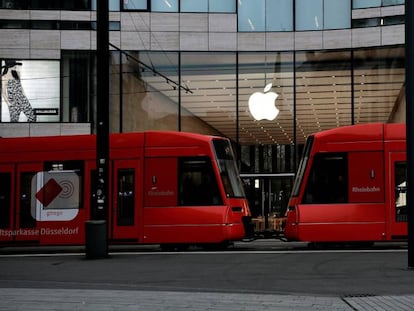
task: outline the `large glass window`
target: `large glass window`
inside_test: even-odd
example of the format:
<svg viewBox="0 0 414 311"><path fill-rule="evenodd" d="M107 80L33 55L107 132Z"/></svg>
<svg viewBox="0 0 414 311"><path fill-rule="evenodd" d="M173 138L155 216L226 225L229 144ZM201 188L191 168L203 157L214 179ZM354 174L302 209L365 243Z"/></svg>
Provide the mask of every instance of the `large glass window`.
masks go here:
<svg viewBox="0 0 414 311"><path fill-rule="evenodd" d="M236 13L236 4L235 0L181 0L181 12L200 12L223 13Z"/></svg>
<svg viewBox="0 0 414 311"><path fill-rule="evenodd" d="M241 145L241 171L247 173L268 172L266 173L289 172L293 169L291 160L293 159L291 147L294 141L293 130L293 114L294 110L293 101L294 92L293 85L293 53L287 52L261 53L246 53L239 53L238 83L239 87L238 102L239 141ZM269 117L262 115L263 106L268 106L273 114ZM277 112L276 119L272 119ZM253 98L259 98L258 102Z"/></svg>
<svg viewBox="0 0 414 311"><path fill-rule="evenodd" d="M394 108L398 107L400 95L403 90L405 78L405 72L404 59L405 51L403 47L395 48L385 48L361 49L354 52L354 122L359 123L378 122L387 123L390 118L393 114Z"/></svg>
<svg viewBox="0 0 414 311"><path fill-rule="evenodd" d="M148 0L128 0L122 2L122 6L123 10L148 10Z"/></svg>
<svg viewBox="0 0 414 311"><path fill-rule="evenodd" d="M264 31L265 29L265 17L266 13L265 6L265 0L238 0L238 27L239 31L249 31L247 32Z"/></svg>
<svg viewBox="0 0 414 311"><path fill-rule="evenodd" d="M293 0L266 0L266 31L293 31Z"/></svg>
<svg viewBox="0 0 414 311"><path fill-rule="evenodd" d="M353 0L353 8L356 9L362 8L377 7L381 6L381 0Z"/></svg>
<svg viewBox="0 0 414 311"><path fill-rule="evenodd" d="M112 115L119 116L120 124L120 130L124 132L134 131L155 130L178 130L179 92L178 69L178 53L170 52L126 52L122 54L122 60L118 61L118 57L113 58L115 71L115 65L121 73L121 82L119 88L122 95L119 106L112 109Z"/></svg>
<svg viewBox="0 0 414 311"><path fill-rule="evenodd" d="M234 0L209 0L209 12L216 13L221 13L219 12L226 13L235 13L236 11L236 1Z"/></svg>
<svg viewBox="0 0 414 311"><path fill-rule="evenodd" d="M350 0L324 0L324 29L339 29L350 28L351 23L351 19Z"/></svg>
<svg viewBox="0 0 414 311"><path fill-rule="evenodd" d="M208 12L208 0L181 0L181 12Z"/></svg>
<svg viewBox="0 0 414 311"><path fill-rule="evenodd" d="M405 0L383 0L383 4L381 5L386 6L397 5L401 5L405 4Z"/></svg>
<svg viewBox="0 0 414 311"><path fill-rule="evenodd" d="M315 0L311 1L307 0L296 0L296 31L305 30L322 30L324 25L323 16L323 0Z"/></svg>
<svg viewBox="0 0 414 311"><path fill-rule="evenodd" d="M345 51L309 51L296 53L296 121L297 143L304 143L307 136L313 133L341 126L352 124L351 114L352 104L351 58L351 52Z"/></svg>
<svg viewBox="0 0 414 311"><path fill-rule="evenodd" d="M93 121L93 113L90 111L94 101L96 76L93 74L94 66L94 57L90 52L84 51L62 51L62 85L63 89L62 106L62 121L67 122L81 123Z"/></svg>
<svg viewBox="0 0 414 311"><path fill-rule="evenodd" d="M236 82L236 57L235 53L207 53L197 52L195 53L181 53L181 76L182 82L191 92L181 91L181 130L205 134L211 134L225 136L236 141L237 130L236 123L236 101L237 97Z"/></svg>
<svg viewBox="0 0 414 311"><path fill-rule="evenodd" d="M151 0L151 11L158 12L178 12L178 1L180 0Z"/></svg>

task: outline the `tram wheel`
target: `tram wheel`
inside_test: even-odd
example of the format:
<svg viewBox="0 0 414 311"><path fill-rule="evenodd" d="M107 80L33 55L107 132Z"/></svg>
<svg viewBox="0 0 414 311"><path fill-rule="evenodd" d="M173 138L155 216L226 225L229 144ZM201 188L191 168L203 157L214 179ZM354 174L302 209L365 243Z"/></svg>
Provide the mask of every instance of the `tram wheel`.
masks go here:
<svg viewBox="0 0 414 311"><path fill-rule="evenodd" d="M188 249L189 247L189 245L183 244L161 244L160 246L162 251L184 251Z"/></svg>

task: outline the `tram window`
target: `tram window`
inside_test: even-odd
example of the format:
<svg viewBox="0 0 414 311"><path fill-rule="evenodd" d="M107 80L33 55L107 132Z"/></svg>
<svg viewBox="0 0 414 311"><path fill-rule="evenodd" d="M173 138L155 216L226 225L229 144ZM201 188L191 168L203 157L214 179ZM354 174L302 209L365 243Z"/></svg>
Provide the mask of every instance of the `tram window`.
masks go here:
<svg viewBox="0 0 414 311"><path fill-rule="evenodd" d="M24 172L19 176L21 177L20 182L20 211L19 216L20 214L19 224L20 228L33 228L36 226L36 222L35 217L32 216L31 211L31 195L32 197L31 191L32 179L36 174L36 172Z"/></svg>
<svg viewBox="0 0 414 311"><path fill-rule="evenodd" d="M134 224L134 188L135 182L134 178L135 174L135 169L118 169L118 182L117 215L117 222L118 226L129 226Z"/></svg>
<svg viewBox="0 0 414 311"><path fill-rule="evenodd" d="M218 185L210 159L206 157L200 157L196 158L181 158L179 162L179 199L180 205L186 206L195 205L201 206L216 205L221 205L222 201Z"/></svg>
<svg viewBox="0 0 414 311"><path fill-rule="evenodd" d="M406 197L407 189L406 185L407 177L407 173L406 162L396 162L395 165L395 200L396 222L407 222L407 210Z"/></svg>
<svg viewBox="0 0 414 311"><path fill-rule="evenodd" d="M10 227L10 220L11 198L11 174L9 173L0 173L0 184L2 185L0 188L0 229L2 229Z"/></svg>
<svg viewBox="0 0 414 311"><path fill-rule="evenodd" d="M317 153L314 158L310 174L307 183L303 203L313 204L326 203L324 204L333 203L345 203L348 201L347 188L348 181L347 180L347 157L346 153Z"/></svg>

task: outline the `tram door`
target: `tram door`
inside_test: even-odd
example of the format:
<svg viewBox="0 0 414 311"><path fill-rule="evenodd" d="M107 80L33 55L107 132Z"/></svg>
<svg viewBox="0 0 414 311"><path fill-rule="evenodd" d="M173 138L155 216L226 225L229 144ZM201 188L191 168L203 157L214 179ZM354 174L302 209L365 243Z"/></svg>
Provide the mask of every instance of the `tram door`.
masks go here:
<svg viewBox="0 0 414 311"><path fill-rule="evenodd" d="M391 201L389 205L389 217L390 221L389 230L392 239L407 239L407 223L408 219L407 214L407 204L406 200L407 192L407 176L406 153L390 153L390 172L391 184L390 195Z"/></svg>
<svg viewBox="0 0 414 311"><path fill-rule="evenodd" d="M139 177L140 172L139 172L139 159L135 159L133 160L117 160L113 162L113 173L114 171L113 186L114 190L112 200L113 200L112 209L112 239L131 241L138 241L141 235L142 221L142 194L142 183Z"/></svg>
<svg viewBox="0 0 414 311"><path fill-rule="evenodd" d="M12 241L15 235L15 231L13 226L15 217L15 213L13 213L14 199L14 188L15 184L14 179L14 170L13 165L0 165L0 185L1 183L0 192L0 241Z"/></svg>
<svg viewBox="0 0 414 311"><path fill-rule="evenodd" d="M25 164L20 164L17 166L15 200L14 223L13 231L15 234L15 241L39 241L40 237L40 234L36 219L37 210L33 207L32 200L35 200L36 188L34 188L32 182L38 172L43 170L41 163L29 163Z"/></svg>
<svg viewBox="0 0 414 311"><path fill-rule="evenodd" d="M241 174L250 208L252 214L252 218L255 228L255 234L260 237L278 236L283 233L284 226L285 214L293 182L293 174L279 174L265 175Z"/></svg>

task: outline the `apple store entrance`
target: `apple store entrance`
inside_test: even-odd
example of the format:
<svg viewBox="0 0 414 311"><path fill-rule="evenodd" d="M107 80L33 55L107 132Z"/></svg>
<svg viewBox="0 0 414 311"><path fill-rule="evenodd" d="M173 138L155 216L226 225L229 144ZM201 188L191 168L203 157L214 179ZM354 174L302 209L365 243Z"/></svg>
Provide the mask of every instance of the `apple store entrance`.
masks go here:
<svg viewBox="0 0 414 311"><path fill-rule="evenodd" d="M294 173L282 173L278 174L240 174L242 180L244 185L246 194L252 214L252 220L254 225L255 235L257 238L268 237L278 237L283 235L285 215L291 190L293 185L294 177Z"/></svg>

